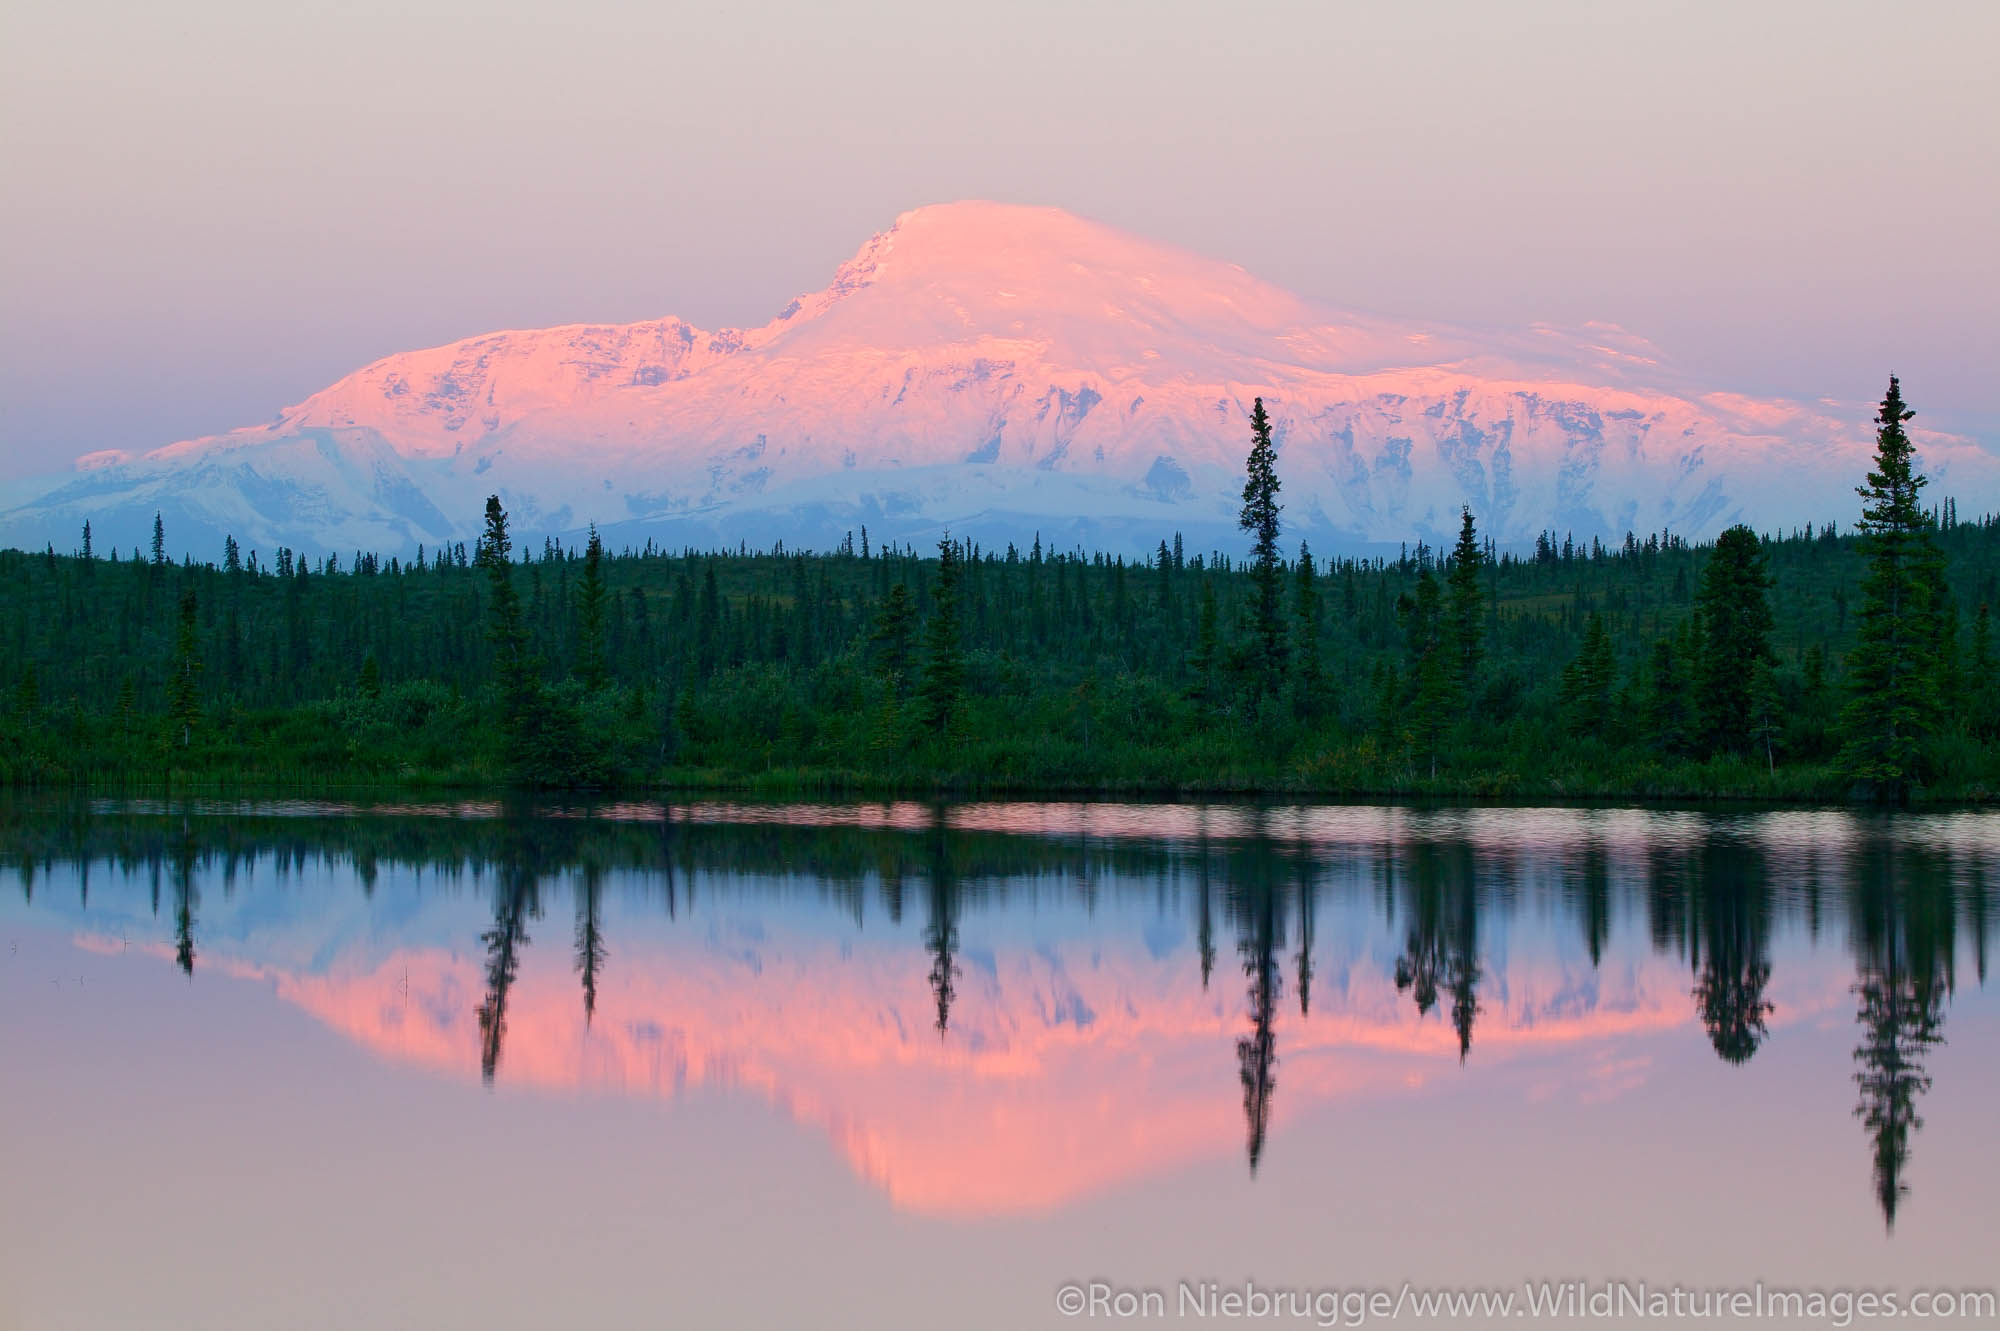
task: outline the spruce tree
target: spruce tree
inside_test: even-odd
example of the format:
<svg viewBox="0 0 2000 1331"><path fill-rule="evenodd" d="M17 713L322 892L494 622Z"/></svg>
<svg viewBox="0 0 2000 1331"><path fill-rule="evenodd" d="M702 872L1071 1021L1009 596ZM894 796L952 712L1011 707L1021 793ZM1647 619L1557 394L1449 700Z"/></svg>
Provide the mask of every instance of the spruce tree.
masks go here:
<svg viewBox="0 0 2000 1331"><path fill-rule="evenodd" d="M1996 702L2000 702L2000 678L1996 678L1995 662L1989 607L1982 601L1974 620L1970 661L1967 680L1969 727L1976 738L1990 741L2000 729L2000 708L1996 708Z"/></svg>
<svg viewBox="0 0 2000 1331"><path fill-rule="evenodd" d="M593 523L589 526L582 581L579 591L578 612L579 637L577 659L577 675L592 692L603 687L607 679L604 628L605 585L602 564L603 555L601 539Z"/></svg>
<svg viewBox="0 0 2000 1331"><path fill-rule="evenodd" d="M128 737L134 729L137 713L137 697L133 677L128 673L122 676L113 707L113 714L117 721L120 734Z"/></svg>
<svg viewBox="0 0 2000 1331"><path fill-rule="evenodd" d="M963 565L957 548L948 535L939 541L938 581L932 593L932 612L926 628L926 661L918 692L924 724L939 737L948 736L961 716L964 690L964 668L961 640L959 593Z"/></svg>
<svg viewBox="0 0 2000 1331"><path fill-rule="evenodd" d="M1415 755L1427 763L1431 777L1435 778L1445 734L1457 705L1457 673L1448 626L1445 620L1442 589L1432 571L1426 567L1419 575L1414 593L1399 597L1397 608L1403 623L1412 691L1405 717L1405 731Z"/></svg>
<svg viewBox="0 0 2000 1331"><path fill-rule="evenodd" d="M1612 717L1612 692L1617 676L1616 661L1610 637L1602 615L1592 613L1578 655L1564 670L1561 683L1563 704L1573 731L1581 736L1607 739Z"/></svg>
<svg viewBox="0 0 2000 1331"><path fill-rule="evenodd" d="M1275 467L1275 452L1270 423L1260 396L1254 400L1252 416L1252 447L1247 459L1239 528L1252 534L1252 578L1255 590L1252 625L1255 683L1260 696L1274 693L1283 672L1285 652L1279 543L1281 506L1276 502L1280 486Z"/></svg>
<svg viewBox="0 0 2000 1331"><path fill-rule="evenodd" d="M1484 595L1480 580L1484 553L1477 539L1473 517L1468 506L1462 508L1461 530L1452 554L1448 577L1449 629L1458 686L1462 698L1469 701L1475 695L1484 654Z"/></svg>
<svg viewBox="0 0 2000 1331"><path fill-rule="evenodd" d="M1961 626L1955 600L1946 583L1946 561L1941 557L1933 561L1928 580L1929 603L1932 609L1934 686L1939 730L1956 728L1963 719L1962 710L1965 691L1961 674Z"/></svg>
<svg viewBox="0 0 2000 1331"><path fill-rule="evenodd" d="M1783 727L1780 698L1775 675L1770 659L1766 657L1757 661L1752 670L1748 693L1748 739L1751 746L1766 758L1767 772L1775 773L1775 752Z"/></svg>
<svg viewBox="0 0 2000 1331"><path fill-rule="evenodd" d="M1205 700L1213 697L1214 679L1219 652L1217 605L1212 578L1203 576L1195 652L1191 663L1196 677L1195 688L1198 696Z"/></svg>
<svg viewBox="0 0 2000 1331"><path fill-rule="evenodd" d="M175 651L168 684L169 715L174 743L184 749L191 747L193 733L199 718L198 679L202 666L198 653L197 620L197 598L193 587L188 587L181 593Z"/></svg>
<svg viewBox="0 0 2000 1331"><path fill-rule="evenodd" d="M697 656L701 673L706 676L714 673L720 660L721 646L721 604L715 559L711 556L705 564L696 622L696 636Z"/></svg>
<svg viewBox="0 0 2000 1331"><path fill-rule="evenodd" d="M494 649L494 671L500 694L502 727L510 763L518 769L526 760L531 744L536 688L519 595L513 583L508 517L496 494L487 499L484 531L479 542L476 563L487 571L490 598L488 638Z"/></svg>
<svg viewBox="0 0 2000 1331"><path fill-rule="evenodd" d="M878 610L869 639L869 657L873 669L889 686L892 698L900 701L906 691L911 669L911 658L916 619L916 611L905 584L899 581L891 589Z"/></svg>
<svg viewBox="0 0 2000 1331"><path fill-rule="evenodd" d="M1302 542L1295 577L1294 613L1296 621L1295 638L1297 646L1294 654L1297 709L1304 716L1316 715L1321 705L1321 694L1324 684L1320 646L1321 626L1321 597L1314 560L1308 545Z"/></svg>
<svg viewBox="0 0 2000 1331"><path fill-rule="evenodd" d="M1858 528L1869 564L1862 586L1864 601L1846 671L1852 695L1843 717L1841 768L1879 798L1900 801L1920 775L1921 745L1938 720L1935 611L1931 601L1941 558L1931 538L1931 520L1919 501L1927 479L1917 468L1912 443L1904 427L1914 414L1905 404L1894 376L1878 411L1875 465L1857 492L1864 501Z"/></svg>
<svg viewBox="0 0 2000 1331"><path fill-rule="evenodd" d="M1645 698L1644 723L1653 748L1661 757L1674 758L1686 755L1694 745L1696 725L1691 704L1691 690L1687 673L1688 664L1681 647L1673 637L1662 637L1653 644Z"/></svg>
<svg viewBox="0 0 2000 1331"><path fill-rule="evenodd" d="M1738 525L1723 532L1702 571L1696 606L1703 632L1704 650L1697 667L1697 695L1705 748L1712 752L1743 752L1752 745L1753 681L1758 665L1771 662L1773 617L1767 594L1771 582L1758 536L1749 527Z"/></svg>

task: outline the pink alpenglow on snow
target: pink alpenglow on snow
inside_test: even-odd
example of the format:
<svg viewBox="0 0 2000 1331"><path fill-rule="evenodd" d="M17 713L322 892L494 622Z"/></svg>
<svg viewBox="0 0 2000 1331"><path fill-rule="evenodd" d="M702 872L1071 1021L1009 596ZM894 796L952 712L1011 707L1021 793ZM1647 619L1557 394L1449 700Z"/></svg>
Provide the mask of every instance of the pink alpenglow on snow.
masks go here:
<svg viewBox="0 0 2000 1331"><path fill-rule="evenodd" d="M825 289L799 297L762 328L704 331L679 320L498 332L378 360L262 424L133 456L96 453L1 517L16 543L71 542L84 519L118 544L142 539L159 509L176 541L201 549L231 533L247 547L392 551L470 537L486 494L499 492L524 536L571 535L593 521L617 543L831 546L852 530L921 544L945 528L991 545L1033 538L1138 552L1179 530L1195 548L1232 547L1250 400L1261 395L1273 415L1288 535L1327 550L1449 540L1464 504L1502 544L1526 544L1544 529L1618 542L1628 531L1710 536L1736 521L1767 529L1850 519L1872 436L1867 404L1795 403L1703 390L1642 338L1605 324L1495 332L1410 323L1316 306L1245 272L1053 209L970 202L919 208L867 242ZM1936 491L1977 507L2000 501L2000 460L1963 438L1918 434Z"/></svg>

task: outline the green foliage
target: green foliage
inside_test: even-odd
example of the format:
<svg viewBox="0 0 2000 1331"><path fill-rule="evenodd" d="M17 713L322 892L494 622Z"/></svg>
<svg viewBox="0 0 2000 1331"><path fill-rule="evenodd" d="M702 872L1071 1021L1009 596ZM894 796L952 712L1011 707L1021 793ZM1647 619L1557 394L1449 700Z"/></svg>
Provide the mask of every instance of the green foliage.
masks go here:
<svg viewBox="0 0 2000 1331"><path fill-rule="evenodd" d="M1454 642L1444 616L1441 587L1429 568L1419 574L1414 593L1399 598L1398 609L1404 631L1410 692L1405 702L1404 735L1413 751L1435 778L1446 732L1458 703L1458 663Z"/></svg>
<svg viewBox="0 0 2000 1331"><path fill-rule="evenodd" d="M925 727L936 737L948 738L962 715L965 687L965 665L961 641L959 597L962 563L958 548L947 536L939 542L938 578L932 594L932 607L925 631L926 661L917 693Z"/></svg>
<svg viewBox="0 0 2000 1331"><path fill-rule="evenodd" d="M197 614L198 599L193 587L184 588L179 599L178 625L174 655L168 678L168 714L170 743L183 749L191 747L196 727L200 719L200 698L198 685L202 664L199 655Z"/></svg>
<svg viewBox="0 0 2000 1331"><path fill-rule="evenodd" d="M1448 576L1449 627L1458 687L1462 696L1469 698L1477 692L1484 655L1485 596L1482 585L1481 569L1485 562L1484 553L1477 538L1474 520L1469 507L1462 508L1461 530L1452 554Z"/></svg>
<svg viewBox="0 0 2000 1331"><path fill-rule="evenodd" d="M1685 628L1681 633L1656 639L1652 647L1645 693L1643 720L1648 741L1658 755L1668 760L1684 757L1694 750L1697 725L1692 704L1693 692L1690 674L1691 640Z"/></svg>
<svg viewBox="0 0 2000 1331"><path fill-rule="evenodd" d="M1302 542L1295 572L1294 615L1294 639L1298 645L1294 660L1295 711L1299 716L1309 718L1323 713L1325 681L1322 664L1322 601L1318 571L1309 548Z"/></svg>
<svg viewBox="0 0 2000 1331"><path fill-rule="evenodd" d="M1996 678L1996 664L1988 605L1981 602L1972 629L1972 639L1964 686L1966 728L1973 737L1988 742L2000 737L2000 678Z"/></svg>
<svg viewBox="0 0 2000 1331"><path fill-rule="evenodd" d="M869 662L876 674L886 682L894 700L899 702L906 692L910 674L917 614L905 583L899 581L893 586L877 612L868 642Z"/></svg>
<svg viewBox="0 0 2000 1331"><path fill-rule="evenodd" d="M1765 656L1757 659L1751 669L1744 716L1744 734L1752 750L1763 754L1768 770L1775 775L1776 753L1783 732L1781 703L1776 678L1769 659Z"/></svg>
<svg viewBox="0 0 2000 1331"><path fill-rule="evenodd" d="M1702 635L1697 678L1698 703L1704 748L1709 752L1740 753L1752 746L1753 687L1757 671L1770 665L1773 618L1767 596L1770 581L1755 531L1740 525L1724 531L1703 568L1696 608Z"/></svg>
<svg viewBox="0 0 2000 1331"><path fill-rule="evenodd" d="M1193 659L1195 691L1204 700L1211 698L1215 690L1219 648L1219 629L1217 615L1217 601L1213 581L1203 578L1197 635Z"/></svg>
<svg viewBox="0 0 2000 1331"><path fill-rule="evenodd" d="M1563 708L1571 731L1580 738L1605 738L1613 720L1612 697L1617 675L1617 665L1607 627L1602 614L1592 614L1578 654L1563 672L1562 687Z"/></svg>

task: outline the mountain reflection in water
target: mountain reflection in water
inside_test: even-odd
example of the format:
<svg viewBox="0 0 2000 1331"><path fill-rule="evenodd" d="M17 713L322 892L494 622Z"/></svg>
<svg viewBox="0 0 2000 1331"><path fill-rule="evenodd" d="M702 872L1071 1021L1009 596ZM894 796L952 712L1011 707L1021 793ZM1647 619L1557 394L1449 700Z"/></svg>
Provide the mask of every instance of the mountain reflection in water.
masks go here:
<svg viewBox="0 0 2000 1331"><path fill-rule="evenodd" d="M1692 1035L1739 1068L1804 1024L1852 1024L1851 1082L1818 1086L1814 1095L1851 1095L1883 1222L1897 1219L1961 965L1983 986L2000 820L1980 813L1884 818L1838 812L1698 813L1572 810L1106 805L644 805L520 808L488 803L376 806L195 802L8 805L0 833L24 918L60 921L79 947L154 950L187 976L251 979L382 1058L488 1084L668 1097L704 1084L756 1093L828 1135L856 1171L914 1213L984 1215L1049 1209L1232 1148L1255 1174L1299 1114L1353 1096L1413 1096L1508 1062L1531 1068L1535 1096L1601 1101L1649 1092L1654 1036Z"/></svg>

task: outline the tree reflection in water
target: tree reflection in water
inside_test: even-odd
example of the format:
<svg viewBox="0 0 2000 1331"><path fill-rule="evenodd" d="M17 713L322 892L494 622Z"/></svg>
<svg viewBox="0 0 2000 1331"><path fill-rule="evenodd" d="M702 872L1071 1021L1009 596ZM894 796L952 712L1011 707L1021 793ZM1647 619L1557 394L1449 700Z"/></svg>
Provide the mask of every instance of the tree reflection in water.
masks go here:
<svg viewBox="0 0 2000 1331"><path fill-rule="evenodd" d="M1922 831L1930 824L1838 814L1737 816L1542 814L1560 833L1552 847L1465 833L1466 813L1390 811L1369 835L1300 836L1303 817L1202 809L1175 836L1035 834L958 828L950 808L903 812L763 808L738 821L730 811L632 806L607 817L549 807L438 808L407 816L334 808L273 811L193 804L83 805L0 799L0 857L18 877L26 910L99 909L96 891L59 906L34 887L57 860L122 874L157 916L171 893L170 963L193 979L205 882L231 892L239 866L267 860L281 876L302 875L308 865L349 865L364 895L381 875L410 870L425 881L492 874L476 1013L481 1081L499 1080L514 991L546 891L567 877L575 908L572 956L586 1030L595 1022L607 959L606 883L656 900L658 917L683 928L721 883L736 893L802 883L837 903L853 931L900 927L907 898L922 885L914 944L925 953L935 1030L950 1034L959 1012L961 930L1053 890L1092 910L1103 892L1146 890L1173 929L1177 983L1207 991L1215 963L1217 916L1233 931L1245 985L1243 1022L1232 1039L1248 1166L1255 1175L1270 1144L1286 959L1292 962L1300 1022L1324 1020L1316 970L1330 975L1334 1024L1366 1002L1343 914L1329 946L1323 909L1370 908L1394 941L1386 950L1396 1006L1449 1026L1464 1065L1483 1015L1509 1032L1506 953L1487 955L1518 918L1552 909L1592 970L1636 949L1680 957L1693 978L1685 1017L1723 1062L1745 1069L1774 1037L1773 944L1782 927L1852 940L1855 1116L1866 1133L1875 1204L1891 1229L1910 1195L1910 1165L1954 988L1961 938L1983 984L2000 841L1975 824L1955 838ZM212 923L204 934L210 968L217 948ZM1800 834L1784 818L1821 819Z"/></svg>

